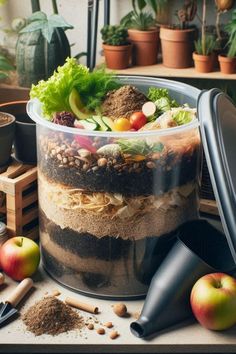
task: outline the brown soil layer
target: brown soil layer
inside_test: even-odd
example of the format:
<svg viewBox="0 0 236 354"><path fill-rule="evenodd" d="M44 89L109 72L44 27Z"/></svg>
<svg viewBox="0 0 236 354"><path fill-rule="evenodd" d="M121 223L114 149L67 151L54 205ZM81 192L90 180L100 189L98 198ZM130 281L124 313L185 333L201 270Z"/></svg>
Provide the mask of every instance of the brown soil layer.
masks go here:
<svg viewBox="0 0 236 354"><path fill-rule="evenodd" d="M141 111L144 103L148 101L147 97L135 87L129 85L125 85L117 90L111 91L107 94L104 101L102 105L102 109L103 115L113 118L126 117L130 117L134 112Z"/></svg>

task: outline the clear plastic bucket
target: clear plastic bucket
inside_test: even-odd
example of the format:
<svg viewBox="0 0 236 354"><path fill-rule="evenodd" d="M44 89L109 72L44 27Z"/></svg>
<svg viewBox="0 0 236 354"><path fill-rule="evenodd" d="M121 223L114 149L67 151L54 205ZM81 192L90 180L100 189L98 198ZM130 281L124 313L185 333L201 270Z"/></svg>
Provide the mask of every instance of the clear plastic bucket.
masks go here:
<svg viewBox="0 0 236 354"><path fill-rule="evenodd" d="M40 221L40 235L43 263L49 274L63 284L75 290L92 296L116 298L131 298L145 296L152 276L174 242L173 236L178 227L187 221L198 218L198 196L201 154L198 120L182 126L155 131L125 132L111 132L87 131L54 124L42 118L39 100L28 101L27 111L29 115L37 124L38 178ZM150 86L167 88L171 96L181 104L188 103L191 107L195 107L199 91L191 86L172 81L143 77L123 76L119 78L123 84L132 84L145 93Z"/></svg>

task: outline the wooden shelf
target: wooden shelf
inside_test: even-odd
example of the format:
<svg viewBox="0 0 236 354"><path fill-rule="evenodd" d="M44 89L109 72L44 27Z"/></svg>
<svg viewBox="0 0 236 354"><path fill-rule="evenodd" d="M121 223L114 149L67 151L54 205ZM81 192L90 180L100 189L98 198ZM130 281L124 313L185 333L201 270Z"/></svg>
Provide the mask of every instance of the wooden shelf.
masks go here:
<svg viewBox="0 0 236 354"><path fill-rule="evenodd" d="M215 71L210 73L200 73L196 71L194 67L183 69L174 69L165 67L162 63L150 66L136 66L132 67L122 70L116 70L117 74L132 75L140 75L160 77L171 78L178 78L201 79L205 79L226 80L236 80L236 74L227 75L223 74L219 71ZM106 70L110 71L109 69Z"/></svg>

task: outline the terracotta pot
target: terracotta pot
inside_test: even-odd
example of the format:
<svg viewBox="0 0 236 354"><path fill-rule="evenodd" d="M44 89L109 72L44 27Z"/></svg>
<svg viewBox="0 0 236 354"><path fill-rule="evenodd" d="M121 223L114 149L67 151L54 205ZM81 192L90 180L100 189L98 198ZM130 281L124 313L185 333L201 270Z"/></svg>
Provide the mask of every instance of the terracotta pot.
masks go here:
<svg viewBox="0 0 236 354"><path fill-rule="evenodd" d="M4 112L0 112L0 167L4 166L5 165L9 162L12 150L12 146L14 137L15 129L15 117L12 115Z"/></svg>
<svg viewBox="0 0 236 354"><path fill-rule="evenodd" d="M181 30L179 29L174 29L163 27L161 27L160 31L161 45L162 47L163 65L167 67L174 68L185 68L193 66L192 54L194 50L194 40L196 35L196 31L194 28Z"/></svg>
<svg viewBox="0 0 236 354"><path fill-rule="evenodd" d="M144 66L153 65L157 63L157 58L159 46L159 29L154 29L146 31L142 31L133 29L128 30L130 40L133 45L132 56L132 61L133 65Z"/></svg>
<svg viewBox="0 0 236 354"><path fill-rule="evenodd" d="M212 72L214 69L214 63L213 56L212 54L207 56L203 55L200 55L195 52L194 51L193 56L194 62L196 71L203 73L205 73Z"/></svg>
<svg viewBox="0 0 236 354"><path fill-rule="evenodd" d="M103 44L104 53L105 57L106 64L108 68L117 70L126 68L130 65L129 64L131 53L131 45L114 46L110 45Z"/></svg>
<svg viewBox="0 0 236 354"><path fill-rule="evenodd" d="M230 58L224 55L219 55L218 58L220 65L220 71L225 74L232 74L236 72L236 58Z"/></svg>
<svg viewBox="0 0 236 354"><path fill-rule="evenodd" d="M9 113L15 116L16 119L15 124L15 137L14 141L15 155L16 159L24 163L35 164L37 160L36 147L36 125L26 113L26 105L27 101L16 101L12 102L8 102L0 105L0 111Z"/></svg>

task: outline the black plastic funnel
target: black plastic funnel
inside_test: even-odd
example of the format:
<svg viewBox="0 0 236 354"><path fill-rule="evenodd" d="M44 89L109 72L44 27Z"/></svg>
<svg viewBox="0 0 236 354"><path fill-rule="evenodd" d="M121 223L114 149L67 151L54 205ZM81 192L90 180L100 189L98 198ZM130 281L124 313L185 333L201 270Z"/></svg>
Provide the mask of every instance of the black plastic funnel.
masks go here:
<svg viewBox="0 0 236 354"><path fill-rule="evenodd" d="M131 332L136 336L141 337L145 337L159 331L167 328L183 321L192 316L190 304L190 296L191 290L196 281L203 275L218 271L233 274L236 267L225 236L206 221L202 220L197 220L183 225L179 230L176 242L153 277L141 314L139 319L131 324Z"/></svg>

